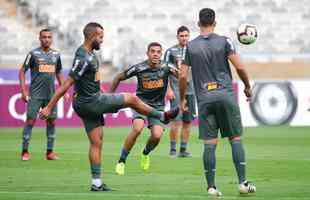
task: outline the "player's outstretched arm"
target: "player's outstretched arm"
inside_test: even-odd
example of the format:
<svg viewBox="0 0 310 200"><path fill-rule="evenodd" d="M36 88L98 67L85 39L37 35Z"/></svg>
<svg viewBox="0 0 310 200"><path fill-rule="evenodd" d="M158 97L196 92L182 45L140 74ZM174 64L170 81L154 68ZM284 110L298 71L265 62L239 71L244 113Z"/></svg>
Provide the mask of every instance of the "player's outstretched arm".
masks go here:
<svg viewBox="0 0 310 200"><path fill-rule="evenodd" d="M112 81L112 82L109 92L112 93L116 91L114 90L116 90L118 86L121 81L126 80L126 77L124 72L120 72L122 73L118 73L114 78Z"/></svg>
<svg viewBox="0 0 310 200"><path fill-rule="evenodd" d="M235 68L238 75L244 84L245 87L244 92L249 101L252 95L251 86L249 81L249 77L244 65L241 60L239 55L237 54L230 54L228 57L228 58Z"/></svg>
<svg viewBox="0 0 310 200"><path fill-rule="evenodd" d="M65 81L56 91L52 98L49 102L46 107L41 110L39 116L40 114L40 118L44 119L48 118L49 115L52 109L56 104L58 101L67 91L74 83L74 79L73 79L69 76Z"/></svg>

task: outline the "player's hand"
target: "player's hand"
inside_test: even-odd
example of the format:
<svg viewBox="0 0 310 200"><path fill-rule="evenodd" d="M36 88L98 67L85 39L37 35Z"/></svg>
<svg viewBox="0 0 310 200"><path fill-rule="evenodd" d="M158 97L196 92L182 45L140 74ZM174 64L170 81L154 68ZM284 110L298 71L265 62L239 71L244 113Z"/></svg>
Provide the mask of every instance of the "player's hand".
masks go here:
<svg viewBox="0 0 310 200"><path fill-rule="evenodd" d="M180 108L181 106L181 111L183 112L187 112L188 110L187 101L186 100L182 100L181 103Z"/></svg>
<svg viewBox="0 0 310 200"><path fill-rule="evenodd" d="M252 91L250 87L248 89L247 86L244 90L244 93L247 98L248 103L250 100L251 102L252 92Z"/></svg>
<svg viewBox="0 0 310 200"><path fill-rule="evenodd" d="M39 115L40 119L46 120L50 114L50 109L47 107L45 107L39 111Z"/></svg>
<svg viewBox="0 0 310 200"><path fill-rule="evenodd" d="M170 89L168 89L166 95L166 99L169 100L175 99L175 97L174 92Z"/></svg>
<svg viewBox="0 0 310 200"><path fill-rule="evenodd" d="M29 95L27 91L22 91L22 100L27 103L29 100Z"/></svg>

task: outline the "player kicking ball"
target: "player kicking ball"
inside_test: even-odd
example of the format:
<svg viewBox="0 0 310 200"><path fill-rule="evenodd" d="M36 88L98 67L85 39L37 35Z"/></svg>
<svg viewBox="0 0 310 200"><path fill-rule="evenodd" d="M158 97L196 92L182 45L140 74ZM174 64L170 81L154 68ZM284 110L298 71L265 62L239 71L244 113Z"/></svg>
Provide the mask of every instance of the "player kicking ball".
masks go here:
<svg viewBox="0 0 310 200"><path fill-rule="evenodd" d="M73 107L75 111L82 120L90 143L89 153L89 157L91 173L91 191L111 191L111 189L101 181L101 153L103 142L103 131L104 119L103 114L116 112L120 109L127 107L133 108L136 111L146 116L155 118L165 123L167 123L178 114L178 109L171 110L167 112L159 111L147 105L136 96L129 93L112 94L102 93L100 89L99 60L93 51L98 50L103 41L104 33L103 27L100 24L92 22L85 26L83 31L84 37L84 43L77 49L73 63L73 65L65 82L56 92L45 108L40 111L41 118L47 118L50 114L52 109L58 101L73 84L74 86L74 92Z"/></svg>
<svg viewBox="0 0 310 200"><path fill-rule="evenodd" d="M169 76L173 74L175 77L177 72L175 67L170 67L166 64L161 62L162 50L162 46L156 42L148 44L147 53L148 59L142 62L132 66L117 75L114 79L109 92L114 92L121 81L134 77L137 77L137 87L136 94L142 101L150 106L162 111L164 110L165 102L165 97L167 89ZM142 115L134 111L133 122L132 120L133 128L126 138L123 146L119 160L116 166L115 170L118 175L124 175L125 171L125 166L126 160L131 150L135 143L137 138L141 133L147 120L149 129L151 134L142 152L140 164L143 170L148 170L150 166L150 152L154 150L159 143L164 130L163 124L157 117Z"/></svg>

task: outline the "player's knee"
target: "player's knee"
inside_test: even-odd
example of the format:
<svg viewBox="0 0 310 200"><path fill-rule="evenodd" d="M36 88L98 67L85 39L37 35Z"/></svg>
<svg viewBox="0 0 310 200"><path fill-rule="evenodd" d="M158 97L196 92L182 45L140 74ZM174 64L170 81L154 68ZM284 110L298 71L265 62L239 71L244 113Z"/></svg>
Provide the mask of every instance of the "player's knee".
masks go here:
<svg viewBox="0 0 310 200"><path fill-rule="evenodd" d="M91 146L94 148L101 148L103 143L101 139L99 139L91 142Z"/></svg>
<svg viewBox="0 0 310 200"><path fill-rule="evenodd" d="M228 140L233 141L240 141L241 140L241 136L232 136L228 138L230 139Z"/></svg>
<svg viewBox="0 0 310 200"><path fill-rule="evenodd" d="M124 94L126 98L124 99L126 99L125 102L128 102L126 103L130 106L136 106L138 104L139 98L135 95L130 93L126 93Z"/></svg>
<svg viewBox="0 0 310 200"><path fill-rule="evenodd" d="M26 122L27 125L34 126L36 120L34 119L27 119Z"/></svg>
<svg viewBox="0 0 310 200"><path fill-rule="evenodd" d="M191 122L189 121L183 121L182 128L183 126L183 129L189 130L191 127Z"/></svg>
<svg viewBox="0 0 310 200"><path fill-rule="evenodd" d="M189 133L190 131L190 126L184 126L182 127L183 131L184 132Z"/></svg>
<svg viewBox="0 0 310 200"><path fill-rule="evenodd" d="M153 139L157 141L159 141L161 138L161 134L155 134L154 136L153 134Z"/></svg>
<svg viewBox="0 0 310 200"><path fill-rule="evenodd" d="M46 123L46 125L51 126L55 126L55 120L47 120Z"/></svg>
<svg viewBox="0 0 310 200"><path fill-rule="evenodd" d="M155 140L159 141L160 140L163 133L164 132L160 130L156 130L154 131L153 129L152 134L151 136L153 140Z"/></svg>
<svg viewBox="0 0 310 200"><path fill-rule="evenodd" d="M170 128L172 132L179 132L181 128L181 123L180 123L177 121L173 122L172 121Z"/></svg>
<svg viewBox="0 0 310 200"><path fill-rule="evenodd" d="M132 130L132 132L136 135L138 135L142 132L143 128L143 127L138 126L140 127L136 126L134 126Z"/></svg>
<svg viewBox="0 0 310 200"><path fill-rule="evenodd" d="M206 144L218 144L218 139L216 138L212 138L214 139L210 139L204 140L205 145Z"/></svg>

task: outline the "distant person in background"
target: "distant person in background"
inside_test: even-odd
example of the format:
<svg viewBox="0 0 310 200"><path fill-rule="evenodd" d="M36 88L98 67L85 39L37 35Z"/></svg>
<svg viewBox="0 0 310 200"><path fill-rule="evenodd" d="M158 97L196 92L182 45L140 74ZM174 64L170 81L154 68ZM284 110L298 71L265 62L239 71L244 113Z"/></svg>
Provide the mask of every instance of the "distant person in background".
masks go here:
<svg viewBox="0 0 310 200"><path fill-rule="evenodd" d="M62 64L59 52L51 48L53 40L51 29L42 29L39 34L40 47L36 48L29 52L22 66L19 71L19 76L22 98L27 104L27 116L23 132L21 160L26 161L30 159L29 147L29 143L31 136L33 127L35 123L39 109L45 107L55 92L55 77L57 78L59 85L62 85L64 81L64 77L62 73ZM57 160L58 157L54 151L55 133L55 121L57 114L56 106L52 109L52 114L46 120L46 133L47 139L46 160ZM25 82L25 72L30 69L31 76L30 91L27 90Z"/></svg>
<svg viewBox="0 0 310 200"><path fill-rule="evenodd" d="M193 83L190 75L188 78L188 85L186 95L186 99L188 110L180 113L175 119L171 121L170 130L170 156L175 157L177 154L176 146L178 137L181 130L180 141L180 148L178 156L181 157L190 157L191 153L187 151L187 148L190 135L191 124L194 119L196 107L194 94ZM182 62L185 56L186 46L188 42L190 37L190 31L186 26L182 26L177 29L177 37L178 43L167 50L164 57L164 61L173 66L176 67L178 62ZM167 93L167 97L170 102L171 107L176 107L180 105L179 82L176 76L169 76L169 85Z"/></svg>
<svg viewBox="0 0 310 200"><path fill-rule="evenodd" d="M214 10L209 8L205 8L199 11L199 21L200 35L188 43L187 50L184 63L180 66L179 88L180 86L181 106L182 110L187 110L186 103L186 92L188 76L188 68L191 66L195 92L197 98L199 118L199 137L204 143L204 148L203 159L205 174L208 186L208 194L214 196L221 196L222 194L216 186L215 182L216 162L215 150L218 143L218 133L220 129L221 136L229 139L231 145L233 162L237 173L239 185L239 192L243 194L252 193L256 191L255 185L246 179L246 160L243 145L241 138L243 129L242 126L240 110L233 90L232 77L229 61L233 64L238 75L244 84L244 93L249 101L252 96L252 92L247 73L245 67L236 51L234 46L229 38L214 33L214 29L216 24Z"/></svg>

